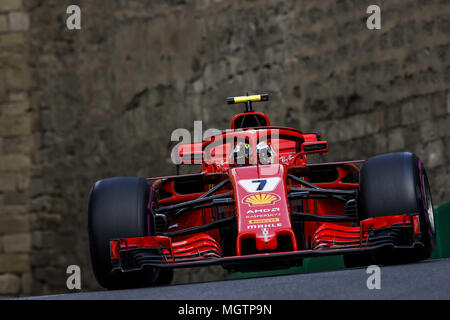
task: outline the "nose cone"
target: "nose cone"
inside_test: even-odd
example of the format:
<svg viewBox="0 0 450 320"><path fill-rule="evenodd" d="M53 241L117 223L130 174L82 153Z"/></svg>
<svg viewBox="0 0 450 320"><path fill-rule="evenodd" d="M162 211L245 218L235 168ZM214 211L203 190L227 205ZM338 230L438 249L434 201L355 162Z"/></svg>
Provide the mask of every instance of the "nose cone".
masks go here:
<svg viewBox="0 0 450 320"><path fill-rule="evenodd" d="M241 255L256 253L259 251L274 250L278 249L278 243L277 239L280 235L289 236L292 242L292 247L296 249L296 243L294 234L291 227L290 218L288 207L285 180L285 170L283 165L263 165L257 166L239 167L231 169L231 180L234 186L237 211L238 230L237 251L237 255ZM253 240L255 243L256 252L247 252L242 246L243 241L249 242L246 240Z"/></svg>

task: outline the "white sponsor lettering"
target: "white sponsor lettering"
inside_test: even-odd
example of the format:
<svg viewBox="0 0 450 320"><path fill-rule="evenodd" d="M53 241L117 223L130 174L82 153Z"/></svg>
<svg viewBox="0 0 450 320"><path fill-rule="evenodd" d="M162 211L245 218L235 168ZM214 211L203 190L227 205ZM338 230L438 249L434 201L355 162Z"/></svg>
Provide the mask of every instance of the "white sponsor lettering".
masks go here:
<svg viewBox="0 0 450 320"><path fill-rule="evenodd" d="M247 211L247 214L260 213L275 212L279 212L280 210L280 208L267 208L263 209L259 209L251 210Z"/></svg>
<svg viewBox="0 0 450 320"><path fill-rule="evenodd" d="M255 179L250 179L240 180L239 183L246 191L251 193L258 192L268 192L273 191L281 180L281 178L277 177L271 177L273 178Z"/></svg>
<svg viewBox="0 0 450 320"><path fill-rule="evenodd" d="M268 213L266 214L260 214L248 215L244 217L247 219L262 218L279 217L282 215L279 213Z"/></svg>
<svg viewBox="0 0 450 320"><path fill-rule="evenodd" d="M268 228L272 228L281 227L282 225L282 223L268 223L270 224L265 224L251 225L247 225L247 229L249 230L254 229Z"/></svg>

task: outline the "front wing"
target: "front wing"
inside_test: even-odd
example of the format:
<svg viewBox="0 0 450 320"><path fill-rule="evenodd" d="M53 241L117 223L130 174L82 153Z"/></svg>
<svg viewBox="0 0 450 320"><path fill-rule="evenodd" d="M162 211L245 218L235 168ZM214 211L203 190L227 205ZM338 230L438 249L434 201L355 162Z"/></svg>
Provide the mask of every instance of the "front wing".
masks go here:
<svg viewBox="0 0 450 320"><path fill-rule="evenodd" d="M322 223L312 240L312 249L282 252L264 252L256 254L237 256L222 256L221 247L208 233L197 233L178 242L167 236L152 236L110 240L112 272L127 272L139 270L149 267L160 268L179 268L218 265L237 271L250 271L285 268L300 265L303 258L336 255L342 255L362 253L368 253L381 250L419 250L423 248L418 230L418 220L416 216L400 215L396 216L373 218L361 221L360 226L350 227L332 223Z"/></svg>

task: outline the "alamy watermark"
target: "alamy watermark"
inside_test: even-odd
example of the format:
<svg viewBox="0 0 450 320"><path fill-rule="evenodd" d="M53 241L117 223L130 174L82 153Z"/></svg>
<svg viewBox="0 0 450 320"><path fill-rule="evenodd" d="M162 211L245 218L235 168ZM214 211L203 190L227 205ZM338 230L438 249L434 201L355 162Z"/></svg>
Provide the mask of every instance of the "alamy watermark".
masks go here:
<svg viewBox="0 0 450 320"><path fill-rule="evenodd" d="M367 7L366 13L371 15L367 18L366 25L369 30L380 29L381 29L381 10L379 6L375 5L371 5Z"/></svg>
<svg viewBox="0 0 450 320"><path fill-rule="evenodd" d="M69 5L66 10L66 13L69 15L66 20L66 25L69 30L81 30L81 8L77 5ZM381 8L377 5L369 5L366 10L366 13L371 15L366 19L366 25L367 29L372 30L377 29L377 30L381 29Z"/></svg>
<svg viewBox="0 0 450 320"><path fill-rule="evenodd" d="M67 278L66 283L66 285L69 290L80 290L81 288L81 270L79 266L77 265L69 265L66 270L66 273L71 275Z"/></svg>
<svg viewBox="0 0 450 320"><path fill-rule="evenodd" d="M369 265L366 270L366 274L367 274L371 275L367 278L366 285L369 290L372 290L377 289L377 290L381 289L381 270L379 266L375 265Z"/></svg>
<svg viewBox="0 0 450 320"><path fill-rule="evenodd" d="M202 121L194 121L194 134L192 136L190 131L184 128L179 128L174 130L171 135L171 142L179 142L171 149L171 160L175 165L186 164L192 164L213 163L218 166L236 164L240 165L247 164L274 164L280 162L276 151L279 150L279 129L238 130L228 129L223 131L213 128L207 130L203 133ZM204 141L208 141L206 146L201 145Z"/></svg>
<svg viewBox="0 0 450 320"><path fill-rule="evenodd" d="M69 15L66 20L66 25L69 30L80 30L81 28L81 10L79 6L77 5L71 5L67 7L66 12Z"/></svg>

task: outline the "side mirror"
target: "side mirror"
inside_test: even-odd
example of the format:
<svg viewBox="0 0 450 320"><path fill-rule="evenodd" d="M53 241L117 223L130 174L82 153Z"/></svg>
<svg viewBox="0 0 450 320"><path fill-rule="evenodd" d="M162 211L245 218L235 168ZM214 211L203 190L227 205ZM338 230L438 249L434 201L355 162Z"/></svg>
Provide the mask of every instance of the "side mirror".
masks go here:
<svg viewBox="0 0 450 320"><path fill-rule="evenodd" d="M320 153L324 153L328 152L328 142L326 141L311 141L309 142L305 142L303 143L301 148L303 153L308 154Z"/></svg>
<svg viewBox="0 0 450 320"><path fill-rule="evenodd" d="M202 143L200 142L201 143L183 144L178 145L178 156L180 160L180 164L201 164L203 159L203 156Z"/></svg>

